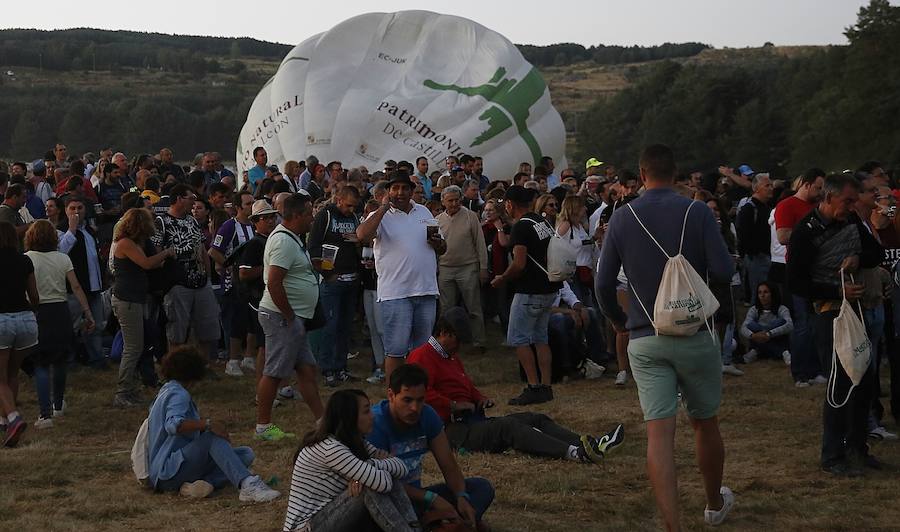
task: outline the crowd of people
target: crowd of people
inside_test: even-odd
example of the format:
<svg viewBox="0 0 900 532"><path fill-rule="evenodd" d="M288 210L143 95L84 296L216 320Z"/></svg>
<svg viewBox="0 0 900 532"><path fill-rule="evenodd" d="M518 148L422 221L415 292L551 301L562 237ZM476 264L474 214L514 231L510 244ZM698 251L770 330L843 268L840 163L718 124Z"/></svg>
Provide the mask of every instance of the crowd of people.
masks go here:
<svg viewBox="0 0 900 532"><path fill-rule="evenodd" d="M434 520L457 520L479 529L494 492L489 480L464 477L451 451L518 452L590 463L599 462L625 439L620 423L602 435L580 434L537 412L490 416L494 401L480 392L459 357L462 344L475 355L491 348L487 329L495 323L516 355L524 386L508 403L517 407L554 401L553 384L597 375L615 365L615 386L636 384L648 429L648 467L660 513L669 529L679 528L673 437L679 396L692 421L707 500L706 523L722 523L735 497L722 483L724 449L716 418L724 377L745 375L741 367L769 357L785 363L796 388L833 383L846 404L825 401L821 466L832 475L855 476L882 464L868 453L867 438L896 439L884 426L879 386L882 360L891 360L891 411L895 417L896 330L893 309L894 265L900 249L900 224L895 216L898 188L877 161L835 175L813 168L794 179L777 179L744 165L678 174L672 150L658 144L644 149L637 173L591 158L582 167L557 170L550 156L510 169L509 176L486 177L481 157L449 156L445 167L431 171L428 158L387 163L377 171L309 158L270 166L265 147L254 148L255 166L237 177L214 151L197 155L190 165L178 165L170 149L131 158L109 149L74 157L59 143L40 160L0 165L0 259L10 290L0 303L0 423L5 446L15 447L27 425L17 405L20 372L32 376L40 407L34 428L47 429L64 413L67 370L73 362L101 371L118 362L118 382L109 399L113 408L150 408L147 427L148 483L156 489L200 498L229 483L240 489L240 500L265 502L281 495L249 472L253 451L231 446L225 426L200 417L189 390L220 362L228 379L252 375L256 382L256 439L265 442L297 437L273 421L274 406L298 393L317 421L315 429L299 438L284 530L416 529ZM719 309L687 334L671 334L660 319L659 296L670 284L669 264L681 259L707 282ZM833 355L832 325L845 301L851 302L865 325L872 360L861 378L852 379ZM425 488L420 483L422 456L431 451L446 482ZM354 377L347 365L366 339L370 373ZM376 403L350 384L362 379L386 388L386 399ZM323 403L320 386L338 389Z"/></svg>

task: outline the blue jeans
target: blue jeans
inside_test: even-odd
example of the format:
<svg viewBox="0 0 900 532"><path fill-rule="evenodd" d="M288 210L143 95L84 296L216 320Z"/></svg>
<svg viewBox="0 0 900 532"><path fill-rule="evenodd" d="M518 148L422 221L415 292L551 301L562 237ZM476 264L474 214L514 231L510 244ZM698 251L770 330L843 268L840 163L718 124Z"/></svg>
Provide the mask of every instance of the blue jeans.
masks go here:
<svg viewBox="0 0 900 532"><path fill-rule="evenodd" d="M603 339L600 330L600 321L596 310L592 308L587 308L589 318L581 330L576 329L574 320L567 314L551 313L549 321L548 336L550 346L555 361L559 356L562 361L559 367L565 370L573 370L581 360L572 360L572 356L576 354L583 337L587 346L587 358L599 359L603 349Z"/></svg>
<svg viewBox="0 0 900 532"><path fill-rule="evenodd" d="M61 410L65 392L67 372L67 364L64 362L61 363L48 365L35 365L34 372L35 387L37 393L41 417L50 418L52 414L52 407ZM52 370L52 405L51 402L51 380L50 373Z"/></svg>
<svg viewBox="0 0 900 532"><path fill-rule="evenodd" d="M816 352L816 329L811 304L807 299L793 294L793 322L794 328L791 334L790 342L791 360L791 371L795 381L813 379L822 372L818 356Z"/></svg>
<svg viewBox="0 0 900 532"><path fill-rule="evenodd" d="M759 284L767 280L769 271L771 264L771 258L767 255L759 254L757 255L749 255L744 257L744 264L746 269L748 285L750 292L750 300L751 304L756 304L756 293Z"/></svg>
<svg viewBox="0 0 900 532"><path fill-rule="evenodd" d="M313 515L309 521L310 529L317 532L332 532L381 530L391 532L411 532L410 523L418 520L412 505L401 481L395 479L389 493L380 493L365 488L360 496L352 497L346 489Z"/></svg>
<svg viewBox="0 0 900 532"><path fill-rule="evenodd" d="M734 325L730 322L726 327L722 344L722 361L723 365L731 365L733 361L733 356L734 348L731 346L734 338Z"/></svg>
<svg viewBox="0 0 900 532"><path fill-rule="evenodd" d="M780 358L783 352L788 349L789 344L787 336L777 336L771 338L768 342L762 343L757 343L750 339L750 344L751 348L756 349L762 358ZM763 325L757 322L751 322L746 326L752 333L761 332L766 332L786 324L784 319L779 318L768 325Z"/></svg>
<svg viewBox="0 0 900 532"><path fill-rule="evenodd" d="M248 447L232 447L228 441L210 432L202 432L196 439L181 449L184 461L178 471L172 478L158 481L156 487L160 491L178 491L183 483L205 480L217 489L225 486L229 483L237 488L244 479L251 475L248 468L255 458L253 451Z"/></svg>
<svg viewBox="0 0 900 532"><path fill-rule="evenodd" d="M437 301L437 296L416 296L407 298L377 302L383 320L385 356L403 358L413 349L425 343L430 336L436 319Z"/></svg>
<svg viewBox="0 0 900 532"><path fill-rule="evenodd" d="M317 361L324 374L333 373L347 369L347 358L350 334L358 292L358 285L356 281L349 282L341 281L330 281L320 284L320 298L326 321L321 333L319 349L317 353Z"/></svg>
<svg viewBox="0 0 900 532"><path fill-rule="evenodd" d="M384 362L384 352L383 335L384 331L381 313L376 302L376 290L363 290L363 300L364 310L370 334L370 341L373 353L373 368L383 366Z"/></svg>
<svg viewBox="0 0 900 532"><path fill-rule="evenodd" d="M89 333L80 329L81 338L84 343L88 359L88 364L92 366L104 366L106 362L103 349L103 332L106 327L106 318L102 298L100 292L84 292L95 321L95 329ZM68 295L68 302L70 313L74 322L80 321L82 314L80 303L73 295Z"/></svg>
<svg viewBox="0 0 900 532"><path fill-rule="evenodd" d="M495 494L494 488L488 480L480 477L465 478L465 489L469 496L469 500L476 513L476 518L479 522L486 511L493 501ZM455 509L457 502L456 496L447 484L438 484L424 488L428 491L432 491L452 504ZM421 512L423 508L416 506L417 513Z"/></svg>

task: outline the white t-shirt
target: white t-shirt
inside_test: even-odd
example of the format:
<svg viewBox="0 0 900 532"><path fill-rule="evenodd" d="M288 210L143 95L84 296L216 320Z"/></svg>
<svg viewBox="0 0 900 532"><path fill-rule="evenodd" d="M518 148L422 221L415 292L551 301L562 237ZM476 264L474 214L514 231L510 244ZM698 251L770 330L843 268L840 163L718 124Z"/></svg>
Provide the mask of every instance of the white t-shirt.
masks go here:
<svg viewBox="0 0 900 532"><path fill-rule="evenodd" d="M771 262L776 263L786 264L786 254L787 248L778 242L775 221L775 209L772 209L768 219L768 223L770 228L771 240L770 246Z"/></svg>
<svg viewBox="0 0 900 532"><path fill-rule="evenodd" d="M594 251L595 247L592 241L589 245L584 245L585 241L590 240L590 236L587 232L581 225L573 226L564 234L557 233L561 237L572 247L576 254L576 266L592 267L594 262Z"/></svg>
<svg viewBox="0 0 900 532"><path fill-rule="evenodd" d="M66 273L73 270L73 265L68 255L57 251L45 252L29 251L25 254L30 258L34 266L34 274L41 303L67 302Z"/></svg>
<svg viewBox="0 0 900 532"><path fill-rule="evenodd" d="M377 230L373 247L376 270L378 276L377 301L385 301L425 295L438 295L437 274L437 257L435 251L427 242L427 224L438 224L429 210L424 206L413 203L413 209L408 213L392 208L385 214Z"/></svg>

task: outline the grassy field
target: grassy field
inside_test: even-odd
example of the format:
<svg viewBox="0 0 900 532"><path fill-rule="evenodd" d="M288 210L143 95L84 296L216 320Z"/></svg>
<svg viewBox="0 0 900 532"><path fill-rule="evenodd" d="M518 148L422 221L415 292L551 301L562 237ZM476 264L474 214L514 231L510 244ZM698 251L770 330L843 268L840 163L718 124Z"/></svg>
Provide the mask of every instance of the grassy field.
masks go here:
<svg viewBox="0 0 900 532"><path fill-rule="evenodd" d="M264 443L252 441L254 389L251 378L228 378L201 383L193 395L202 415L227 422L235 444L251 445L258 456L254 469L265 478L277 475L284 497L267 505L239 504L235 489L228 488L203 501L188 501L176 495L153 494L138 486L131 471L129 451L145 411L124 411L111 408L115 374L81 371L71 374L66 415L49 431L30 428L17 449L0 449L0 530L278 530L283 521L295 442ZM727 454L724 482L736 492L737 503L723 530L897 530L900 510L896 504L897 473L871 472L863 479L834 479L818 470L823 386L795 390L785 365L767 360L746 367L747 376L726 379L721 419ZM626 443L599 466L533 458L512 452L502 455L471 454L458 458L465 473L490 478L496 486L496 501L485 517L497 531L655 530L659 526L645 470L645 434L635 386L615 387L609 374L602 379L555 385L556 401L533 408L578 431L601 433L617 422L625 423ZM498 402L496 415L515 411L504 403L520 389L512 351L500 348L483 355L462 356L478 385ZM684 527L702 529L703 493L693 456L693 440L686 419L680 414L677 455ZM287 430L302 433L312 426L311 416L303 403L292 401L275 411L275 421ZM32 383L22 381L21 408L30 423L38 416ZM874 454L887 463L900 464L900 443L875 444ZM351 370L362 376L367 368L364 355L351 361ZM380 387L360 384L375 401L385 396ZM425 465L426 479L436 479L437 468L432 460Z"/></svg>

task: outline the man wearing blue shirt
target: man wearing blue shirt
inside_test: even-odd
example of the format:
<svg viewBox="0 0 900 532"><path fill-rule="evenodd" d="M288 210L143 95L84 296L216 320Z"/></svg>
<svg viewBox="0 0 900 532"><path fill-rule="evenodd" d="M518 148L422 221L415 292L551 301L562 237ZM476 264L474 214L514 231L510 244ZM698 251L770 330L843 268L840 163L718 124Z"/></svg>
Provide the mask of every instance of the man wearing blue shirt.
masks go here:
<svg viewBox="0 0 900 532"><path fill-rule="evenodd" d="M248 180L251 187L254 191L258 182L265 178L267 162L268 162L266 149L260 146L255 148L253 152L253 156L257 164L257 165L249 169L248 174Z"/></svg>
<svg viewBox="0 0 900 532"><path fill-rule="evenodd" d="M481 530L481 518L494 499L494 490L489 481L483 478L464 478L451 450L441 419L433 408L425 404L425 398L428 375L419 365L407 364L396 369L391 373L387 399L373 406L374 426L368 437L370 443L403 460L409 471L408 475L403 479L406 491L419 516L430 510L457 512L462 519ZM446 483L422 488L421 483L422 460L429 451L433 453Z"/></svg>
<svg viewBox="0 0 900 532"><path fill-rule="evenodd" d="M421 156L416 159L416 167L415 176L423 187L424 191L424 196L426 200L432 200L432 181L428 174L429 165L427 157Z"/></svg>

